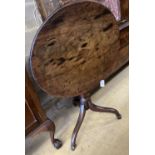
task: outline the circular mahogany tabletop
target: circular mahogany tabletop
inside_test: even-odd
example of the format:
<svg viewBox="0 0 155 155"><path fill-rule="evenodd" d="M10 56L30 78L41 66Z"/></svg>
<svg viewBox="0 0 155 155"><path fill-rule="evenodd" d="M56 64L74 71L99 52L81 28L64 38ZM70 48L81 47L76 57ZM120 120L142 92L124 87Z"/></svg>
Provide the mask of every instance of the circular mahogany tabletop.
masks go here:
<svg viewBox="0 0 155 155"><path fill-rule="evenodd" d="M88 1L80 2L67 5L62 8L58 10L45 21L40 28L37 33L34 40L32 45L31 52L30 63L33 75L35 79L43 90L49 94L55 96L76 96L87 93L89 91L90 91L99 84L100 80L105 79L108 74L114 69L118 62L117 57L118 51L120 46L119 39L119 29L116 21L113 15L109 10L99 3Z"/></svg>

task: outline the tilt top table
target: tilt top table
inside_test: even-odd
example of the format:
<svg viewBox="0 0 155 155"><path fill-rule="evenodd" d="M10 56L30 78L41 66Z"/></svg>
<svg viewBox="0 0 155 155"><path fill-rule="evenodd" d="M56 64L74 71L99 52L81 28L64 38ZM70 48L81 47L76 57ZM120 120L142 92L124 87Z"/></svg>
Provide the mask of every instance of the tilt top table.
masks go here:
<svg viewBox="0 0 155 155"><path fill-rule="evenodd" d="M118 60L118 51L120 47L119 34L119 29L115 18L111 12L105 7L98 2L98 3L90 1L81 1L68 4L59 9L55 11L55 13L48 17L46 21L42 25L38 31L33 42L31 50L30 64L34 78L38 83L42 89L50 95L56 96L67 97L81 96L80 103L80 112L78 120L75 128L72 135L71 145L71 149L74 150L76 146L76 139L79 129L81 125L87 109L100 112L110 112L115 114L119 120L121 116L117 110L112 108L102 107L97 106L91 102L89 92L92 90L99 84L100 80L105 79L109 73L117 66Z"/></svg>

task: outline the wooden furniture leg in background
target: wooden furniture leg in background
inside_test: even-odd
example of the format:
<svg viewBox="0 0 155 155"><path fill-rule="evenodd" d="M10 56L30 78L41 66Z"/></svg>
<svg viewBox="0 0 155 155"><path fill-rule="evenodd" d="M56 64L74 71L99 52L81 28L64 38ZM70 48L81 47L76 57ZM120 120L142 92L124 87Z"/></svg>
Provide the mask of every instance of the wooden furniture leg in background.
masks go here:
<svg viewBox="0 0 155 155"><path fill-rule="evenodd" d="M116 115L117 119L121 119L121 114L118 112L119 111L113 108L105 107L98 106L92 103L91 99L90 98L86 98L82 96L81 95L80 102L80 111L78 119L72 135L71 142L71 149L74 150L75 150L76 146L76 141L77 135L82 124L86 111L87 110L89 109L96 112L105 112L112 113Z"/></svg>
<svg viewBox="0 0 155 155"><path fill-rule="evenodd" d="M50 134L51 141L55 148L59 149L62 145L62 142L59 140L54 138L55 130L55 125L53 121L47 118L46 114L42 108L41 105L40 100L32 84L32 82L29 77L27 72L25 69L25 126L26 132L25 130L26 136L28 136L35 135L43 131L48 131Z"/></svg>
<svg viewBox="0 0 155 155"><path fill-rule="evenodd" d="M62 142L58 139L56 139L54 138L55 130L55 126L54 122L49 119L48 119L36 129L27 136L34 136L39 133L42 132L48 131L50 134L51 141L53 145L56 149L58 149L62 146Z"/></svg>
<svg viewBox="0 0 155 155"><path fill-rule="evenodd" d="M42 21L46 20L46 19L50 13L51 13L53 9L53 4L52 6L53 3L49 1L51 0L36 0L36 3L42 19Z"/></svg>
<svg viewBox="0 0 155 155"><path fill-rule="evenodd" d="M59 0L35 0L37 5L37 7L41 16L43 22L44 21L45 21L49 15L53 12L54 12L54 10L60 7L60 5Z"/></svg>

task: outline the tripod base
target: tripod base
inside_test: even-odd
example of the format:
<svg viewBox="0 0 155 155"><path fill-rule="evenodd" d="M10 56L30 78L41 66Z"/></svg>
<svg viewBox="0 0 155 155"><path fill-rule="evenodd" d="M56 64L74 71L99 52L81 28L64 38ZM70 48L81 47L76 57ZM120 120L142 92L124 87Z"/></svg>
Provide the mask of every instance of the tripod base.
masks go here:
<svg viewBox="0 0 155 155"><path fill-rule="evenodd" d="M98 106L92 103L91 99L89 98L85 98L82 96L81 95L80 102L80 111L78 119L76 125L72 134L71 143L71 149L74 150L75 150L76 146L76 141L77 135L81 126L82 123L85 116L86 110L90 109L91 110L97 112L105 112L112 113L116 115L117 119L121 119L121 115L117 110L113 108L105 107Z"/></svg>

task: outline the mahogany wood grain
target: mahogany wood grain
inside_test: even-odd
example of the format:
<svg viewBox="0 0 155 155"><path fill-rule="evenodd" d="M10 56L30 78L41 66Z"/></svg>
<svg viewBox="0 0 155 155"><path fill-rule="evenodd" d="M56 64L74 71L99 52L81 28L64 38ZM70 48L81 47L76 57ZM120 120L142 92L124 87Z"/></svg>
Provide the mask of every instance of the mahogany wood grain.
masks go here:
<svg viewBox="0 0 155 155"><path fill-rule="evenodd" d="M121 14L120 5L120 0L58 0L60 4L60 7L64 6L64 5L73 3L77 2L90 1L102 4L103 5L106 7L112 12L118 22L121 18Z"/></svg>
<svg viewBox="0 0 155 155"><path fill-rule="evenodd" d="M81 94L84 94L93 89L98 83L101 79L105 79L107 75L108 75L112 72L119 62L118 57L118 51L120 47L119 34L119 30L118 25L112 13L101 4L87 1L87 2L78 3L66 6L57 11L54 15L48 18L39 30L34 41L31 52L31 65L33 72L34 76L44 91L51 95L58 96L77 96Z"/></svg>

